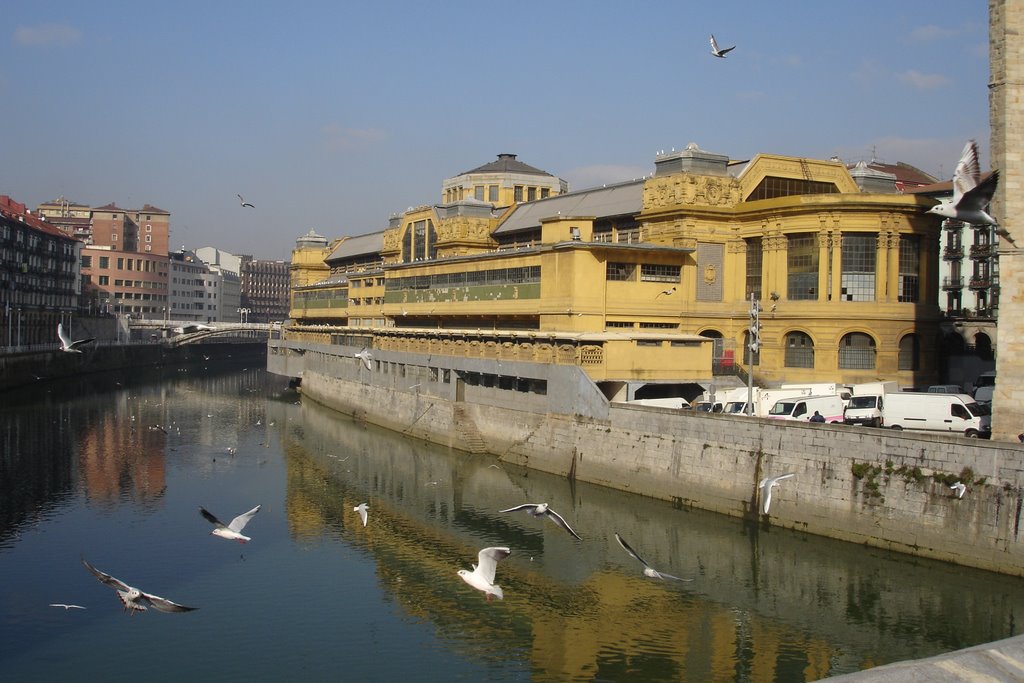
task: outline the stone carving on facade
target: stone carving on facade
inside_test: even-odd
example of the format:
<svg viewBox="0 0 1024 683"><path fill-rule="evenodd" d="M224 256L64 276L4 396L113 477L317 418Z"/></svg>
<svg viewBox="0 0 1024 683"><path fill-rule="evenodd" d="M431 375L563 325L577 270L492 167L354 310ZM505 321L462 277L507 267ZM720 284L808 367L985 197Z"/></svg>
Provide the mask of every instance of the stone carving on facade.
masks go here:
<svg viewBox="0 0 1024 683"><path fill-rule="evenodd" d="M703 271L703 280L706 285L711 285L715 283L717 279L717 269L715 264L705 264Z"/></svg>
<svg viewBox="0 0 1024 683"><path fill-rule="evenodd" d="M743 239L732 239L727 242L727 251L731 254L745 254L747 250L747 242ZM762 241L762 248L763 246L763 239Z"/></svg>
<svg viewBox="0 0 1024 683"><path fill-rule="evenodd" d="M646 181L644 188L644 210L662 209L673 206L701 204L711 206L726 206L738 203L741 193L739 181L731 177L701 176L688 173L681 173L662 178L655 177Z"/></svg>

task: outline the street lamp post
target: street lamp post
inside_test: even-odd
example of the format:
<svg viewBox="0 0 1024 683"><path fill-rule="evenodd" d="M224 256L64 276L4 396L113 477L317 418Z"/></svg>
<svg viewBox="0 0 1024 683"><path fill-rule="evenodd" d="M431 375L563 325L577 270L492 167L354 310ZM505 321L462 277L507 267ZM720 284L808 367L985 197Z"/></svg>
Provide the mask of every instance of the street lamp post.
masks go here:
<svg viewBox="0 0 1024 683"><path fill-rule="evenodd" d="M239 308L237 310L239 314L239 319L240 323L246 323L248 314L251 312L249 308Z"/></svg>

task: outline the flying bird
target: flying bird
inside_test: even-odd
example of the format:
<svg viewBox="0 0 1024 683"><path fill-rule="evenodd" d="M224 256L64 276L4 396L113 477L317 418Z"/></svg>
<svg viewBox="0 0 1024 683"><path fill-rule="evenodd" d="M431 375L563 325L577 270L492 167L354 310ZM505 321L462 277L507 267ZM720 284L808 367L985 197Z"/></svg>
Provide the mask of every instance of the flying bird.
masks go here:
<svg viewBox="0 0 1024 683"><path fill-rule="evenodd" d="M576 538L578 540L582 540L580 536L574 531L561 515L549 508L547 503L539 504L524 504L499 511L503 513L521 510L525 510L531 515L535 517L546 517Z"/></svg>
<svg viewBox="0 0 1024 683"><path fill-rule="evenodd" d="M503 599L503 592L500 586L494 584L497 565L497 562L506 558L512 553L508 547L487 547L478 552L478 564L473 566L473 571L461 569L457 572L462 579L471 586L484 592L490 602L494 596L499 600Z"/></svg>
<svg viewBox="0 0 1024 683"><path fill-rule="evenodd" d="M644 567L643 574L648 577L659 579L672 579L682 581L692 581L692 579L685 579L658 571L652 567L631 547L615 532L615 538L623 549L631 556L640 562Z"/></svg>
<svg viewBox="0 0 1024 683"><path fill-rule="evenodd" d="M64 608L66 611L72 609L86 609L86 607L74 604L54 603L49 604L50 607L57 607Z"/></svg>
<svg viewBox="0 0 1024 683"><path fill-rule="evenodd" d="M964 496L966 489L966 485L961 482L962 481L958 481L951 485L950 484L950 489L954 491L957 498L960 499Z"/></svg>
<svg viewBox="0 0 1024 683"><path fill-rule="evenodd" d="M92 338L84 339L72 341L71 339L64 330L62 323L59 323L57 330L59 339L61 346L61 351L68 352L83 353L79 347L91 342L95 340Z"/></svg>
<svg viewBox="0 0 1024 683"><path fill-rule="evenodd" d="M716 57L721 58L725 58L726 54L736 48L736 46L720 49L716 40L713 34L710 35L711 54Z"/></svg>
<svg viewBox="0 0 1024 683"><path fill-rule="evenodd" d="M674 294L676 290L675 286L672 287L664 290L660 292L659 293L656 297L657 298L661 296L662 295L670 295Z"/></svg>
<svg viewBox="0 0 1024 683"><path fill-rule="evenodd" d="M353 510L359 513L364 528L367 524L368 514L368 504L364 502L353 508Z"/></svg>
<svg viewBox="0 0 1024 683"><path fill-rule="evenodd" d="M245 201L243 197L239 194L237 194L238 197L240 201L242 207L245 207L254 208L253 204Z"/></svg>
<svg viewBox="0 0 1024 683"><path fill-rule="evenodd" d="M778 486L781 481L795 476L796 472L791 472L771 477L767 477L761 480L759 484L763 506L763 513L768 514L771 501L772 491L774 487Z"/></svg>
<svg viewBox="0 0 1024 683"><path fill-rule="evenodd" d="M133 614L137 611L145 611L149 607L164 612L183 612L192 611L198 608L183 606L161 597L147 593L139 589L128 585L116 578L97 569L82 558L82 562L86 569L96 577L99 581L115 590L125 609L129 614Z"/></svg>
<svg viewBox="0 0 1024 683"><path fill-rule="evenodd" d="M240 533L248 523L261 509L261 505L258 505L249 511L234 518L227 526L211 513L201 506L199 508L200 514L209 522L214 525L214 529L210 533L213 535L230 540L235 540L241 543L246 543L252 539Z"/></svg>
<svg viewBox="0 0 1024 683"><path fill-rule="evenodd" d="M998 170L992 172L985 180L981 182L977 145L974 140L969 140L966 144L955 170L952 182L953 196L951 200L942 202L928 209L928 213L969 223L997 226L997 221L986 211L992 199L998 184L999 174ZM1012 237L1002 228L996 226L996 232L1013 243Z"/></svg>
<svg viewBox="0 0 1024 683"><path fill-rule="evenodd" d="M367 370L372 369L372 364L373 358L372 354L367 347L363 347L359 352L353 354L355 358L361 359L363 363Z"/></svg>

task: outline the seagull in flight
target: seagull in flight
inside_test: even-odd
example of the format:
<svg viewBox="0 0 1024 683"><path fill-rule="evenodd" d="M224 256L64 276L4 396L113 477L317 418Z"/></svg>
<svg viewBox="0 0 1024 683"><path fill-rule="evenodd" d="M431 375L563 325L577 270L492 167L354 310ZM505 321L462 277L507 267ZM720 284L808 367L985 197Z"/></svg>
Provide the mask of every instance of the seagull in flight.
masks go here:
<svg viewBox="0 0 1024 683"><path fill-rule="evenodd" d="M632 548L615 532L615 538L623 549L631 556L640 562L644 567L643 574L648 577L659 579L672 579L682 581L692 581L692 579L685 579L658 571L652 567Z"/></svg>
<svg viewBox="0 0 1024 683"><path fill-rule="evenodd" d="M957 498L960 499L963 497L966 491L966 485L961 482L962 481L958 481L951 485L950 484L950 489L954 491Z"/></svg>
<svg viewBox="0 0 1024 683"><path fill-rule="evenodd" d="M128 585L116 578L97 569L82 558L82 562L86 569L91 573L102 583L114 589L125 608L126 613L133 614L137 611L145 611L149 607L164 612L183 612L192 611L198 608L183 606L161 597L147 593L139 589Z"/></svg>
<svg viewBox="0 0 1024 683"><path fill-rule="evenodd" d="M83 353L79 347L91 342L94 341L94 338L83 339L73 341L64 330L62 323L59 322L57 330L59 339L61 346L61 351L66 352Z"/></svg>
<svg viewBox="0 0 1024 683"><path fill-rule="evenodd" d="M659 296L664 295L670 296L675 293L677 287L673 286L660 292L655 298L661 297Z"/></svg>
<svg viewBox="0 0 1024 683"><path fill-rule="evenodd" d="M372 365L373 357L371 353L367 347L363 347L359 352L353 354L355 358L361 359L363 363L367 370L372 370Z"/></svg>
<svg viewBox="0 0 1024 683"><path fill-rule="evenodd" d="M487 547L478 552L478 564L473 566L473 571L461 569L457 572L462 579L471 586L484 592L490 602L494 596L499 600L503 599L503 592L500 586L494 584L497 565L497 562L506 558L512 553L508 547Z"/></svg>
<svg viewBox="0 0 1024 683"><path fill-rule="evenodd" d="M711 54L716 57L721 58L725 58L726 54L736 48L736 46L729 47L723 49L719 48L718 44L713 34L710 34L710 38Z"/></svg>
<svg viewBox="0 0 1024 683"><path fill-rule="evenodd" d="M200 514L208 521L214 525L214 529L210 533L219 537L231 540L235 540L241 543L247 543L251 538L246 536L241 533L244 528L252 518L261 509L261 505L258 505L249 511L234 518L227 526L211 513L201 506L199 508Z"/></svg>
<svg viewBox="0 0 1024 683"><path fill-rule="evenodd" d="M984 224L997 226L997 221L986 211L991 201L998 184L999 174L998 170L992 172L985 180L981 181L977 145L974 140L969 140L966 144L955 170L952 182L953 196L951 200L942 202L928 209L927 213L975 224ZM1005 230L997 227L996 232L1013 243L1013 240Z"/></svg>
<svg viewBox="0 0 1024 683"><path fill-rule="evenodd" d="M243 197L239 194L237 194L238 197L240 201L242 207L245 207L254 208L253 204L245 201Z"/></svg>
<svg viewBox="0 0 1024 683"><path fill-rule="evenodd" d="M368 514L368 504L364 502L353 508L353 510L359 513L364 528L367 524Z"/></svg>
<svg viewBox="0 0 1024 683"><path fill-rule="evenodd" d="M52 603L48 605L51 607L57 607L64 608L66 611L72 609L87 609L86 607L75 604L56 603Z"/></svg>
<svg viewBox="0 0 1024 683"><path fill-rule="evenodd" d="M549 508L548 503L534 504L528 503L499 511L503 513L525 510L531 515L535 517L546 517L573 536L578 540L582 540L580 536L574 531L561 515Z"/></svg>
<svg viewBox="0 0 1024 683"><path fill-rule="evenodd" d="M771 501L772 492L772 488L778 486L781 481L795 476L796 472L789 472L784 474L771 477L767 477L761 480L759 487L763 504L763 513L768 514Z"/></svg>

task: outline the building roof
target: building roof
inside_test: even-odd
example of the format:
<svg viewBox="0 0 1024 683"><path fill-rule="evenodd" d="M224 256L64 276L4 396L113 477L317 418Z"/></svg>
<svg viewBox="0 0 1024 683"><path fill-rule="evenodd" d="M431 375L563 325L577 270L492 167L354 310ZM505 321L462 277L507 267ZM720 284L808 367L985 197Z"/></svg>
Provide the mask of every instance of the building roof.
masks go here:
<svg viewBox="0 0 1024 683"><path fill-rule="evenodd" d="M560 215L565 216L592 216L599 219L607 217L639 214L643 206L644 180L640 179L614 185L562 194L532 202L528 202L517 205L510 214L492 234L499 235L525 230L539 228L542 220Z"/></svg>
<svg viewBox="0 0 1024 683"><path fill-rule="evenodd" d="M116 211L123 212L126 210L117 206L115 202L111 202L106 205L94 208L93 211Z"/></svg>
<svg viewBox="0 0 1024 683"><path fill-rule="evenodd" d="M897 189L901 191L909 191L915 188L935 184L937 179L929 174L909 164L902 162L891 164L873 160L865 163L868 168L894 175ZM856 164L851 165L847 164L847 169L853 169Z"/></svg>
<svg viewBox="0 0 1024 683"><path fill-rule="evenodd" d="M332 261L378 253L383 250L383 239L384 231L377 232L344 239L325 261Z"/></svg>
<svg viewBox="0 0 1024 683"><path fill-rule="evenodd" d="M914 187L908 187L905 192L909 193L932 197L938 197L951 196L953 191L951 179L946 181ZM981 173L980 182L988 178L991 172Z"/></svg>
<svg viewBox="0 0 1024 683"><path fill-rule="evenodd" d="M57 228L29 212L24 204L15 201L6 195L0 195L0 216L11 220L20 222L40 232L74 241L78 241Z"/></svg>
<svg viewBox="0 0 1024 683"><path fill-rule="evenodd" d="M512 173L530 175L552 176L552 174L536 168L517 160L515 154L499 154L496 160L460 174L464 175L484 173Z"/></svg>
<svg viewBox="0 0 1024 683"><path fill-rule="evenodd" d="M169 212L154 206L147 203L142 208L137 211L141 213L166 214L169 215Z"/></svg>

